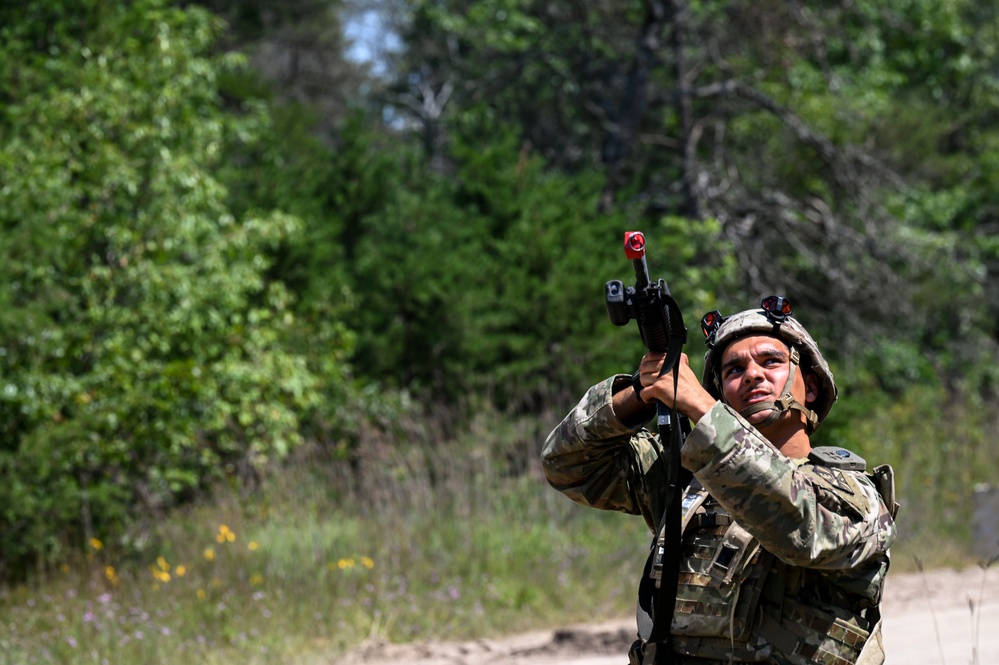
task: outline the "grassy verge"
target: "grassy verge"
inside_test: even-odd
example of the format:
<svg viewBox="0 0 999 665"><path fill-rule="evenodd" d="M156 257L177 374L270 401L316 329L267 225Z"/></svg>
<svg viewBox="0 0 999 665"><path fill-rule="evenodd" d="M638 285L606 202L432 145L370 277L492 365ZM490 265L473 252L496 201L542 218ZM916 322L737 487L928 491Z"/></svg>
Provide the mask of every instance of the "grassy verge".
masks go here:
<svg viewBox="0 0 999 665"><path fill-rule="evenodd" d="M458 505L415 506L409 514L384 514L377 505L260 507L257 503L208 506L172 519L158 530L156 556L144 561L117 562L103 550L93 552L90 562L80 562L28 585L2 591L0 617L6 635L0 642L0 663L202 663L329 662L337 654L371 637L400 641L432 637L468 638L537 627L539 620L575 621L627 612L631 605L634 572L645 548L644 526L639 520L577 509L569 505L548 505L537 482L523 477L489 486L491 508L460 519Z"/></svg>
<svg viewBox="0 0 999 665"><path fill-rule="evenodd" d="M538 447L554 418L514 422L487 414L460 437L445 437L414 420L395 433L380 431L364 441L365 458L349 469L318 456L304 458L268 478L258 493L220 492L214 501L176 514L141 533L137 548L128 557L95 540L82 557L19 586L0 589L0 664L51 663L142 664L205 663L332 663L337 655L367 640L465 639L630 614L649 536L640 518L579 508L548 487L537 470ZM996 444L967 424L955 434L974 444L961 449L957 441L941 449L929 423L903 419L891 429L860 432L881 438L883 452L896 467L904 509L898 521L902 535L893 553L895 570L914 570L917 556L924 567L973 564L968 554L968 496L996 457ZM934 440L936 456L924 441Z"/></svg>
<svg viewBox="0 0 999 665"><path fill-rule="evenodd" d="M245 498L237 491L219 493L213 502L174 515L142 534L139 554L124 558L105 544L93 541L85 557L21 586L0 590L0 622L6 633L0 641L0 663L288 663L330 663L343 651L371 638L401 641L434 637L463 639L627 613L633 605L634 575L644 562L648 536L640 518L580 509L546 486L536 467L537 448L547 421L516 430L498 421L470 433L461 441L434 441L428 431L398 432L365 442L371 455L352 469L318 458L303 459L269 478L259 492Z"/></svg>

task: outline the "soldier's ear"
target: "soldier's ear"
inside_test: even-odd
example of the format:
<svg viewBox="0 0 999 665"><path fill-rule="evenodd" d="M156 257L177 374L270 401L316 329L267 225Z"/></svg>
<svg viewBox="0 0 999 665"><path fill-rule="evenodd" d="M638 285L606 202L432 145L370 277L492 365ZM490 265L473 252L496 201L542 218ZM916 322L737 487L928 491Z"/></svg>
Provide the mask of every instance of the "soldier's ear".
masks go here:
<svg viewBox="0 0 999 665"><path fill-rule="evenodd" d="M817 376L808 372L807 374L804 374L804 378L806 390L806 404L812 402L818 398L819 394L819 380Z"/></svg>

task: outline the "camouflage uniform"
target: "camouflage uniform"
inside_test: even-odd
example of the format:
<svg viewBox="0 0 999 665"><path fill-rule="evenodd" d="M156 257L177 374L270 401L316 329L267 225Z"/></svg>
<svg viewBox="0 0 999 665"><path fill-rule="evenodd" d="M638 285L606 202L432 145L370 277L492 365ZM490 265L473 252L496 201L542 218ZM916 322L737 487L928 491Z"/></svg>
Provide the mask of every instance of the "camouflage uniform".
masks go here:
<svg viewBox="0 0 999 665"><path fill-rule="evenodd" d="M684 494L681 575L672 625L673 645L684 663L763 662L798 665L817 664L883 663L878 609L896 526L876 484L881 467L871 474L784 456L738 413L719 401L695 426L682 448L682 464L695 478ZM550 485L581 505L641 515L655 534L665 507L665 471L659 438L644 427L628 427L618 419L611 406L612 393L630 387L630 377L621 374L595 385L547 438L543 453L543 468ZM726 541L739 542L737 557L727 568L714 565Z"/></svg>

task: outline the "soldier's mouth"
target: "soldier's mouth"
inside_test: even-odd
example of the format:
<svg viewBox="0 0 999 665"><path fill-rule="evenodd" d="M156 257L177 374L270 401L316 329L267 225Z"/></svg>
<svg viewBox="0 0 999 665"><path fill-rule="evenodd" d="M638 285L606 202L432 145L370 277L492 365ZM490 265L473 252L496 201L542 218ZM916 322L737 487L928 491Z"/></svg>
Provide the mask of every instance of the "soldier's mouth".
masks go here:
<svg viewBox="0 0 999 665"><path fill-rule="evenodd" d="M752 404L773 399L769 391L755 390L744 396L744 402L747 404Z"/></svg>

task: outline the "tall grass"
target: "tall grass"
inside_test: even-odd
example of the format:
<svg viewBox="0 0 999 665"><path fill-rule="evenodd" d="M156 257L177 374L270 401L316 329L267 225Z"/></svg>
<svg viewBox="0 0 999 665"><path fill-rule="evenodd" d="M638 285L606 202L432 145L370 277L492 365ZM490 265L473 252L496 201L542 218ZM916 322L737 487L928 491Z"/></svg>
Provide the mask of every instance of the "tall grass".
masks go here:
<svg viewBox="0 0 999 665"><path fill-rule="evenodd" d="M124 558L102 543L92 543L86 556L22 586L0 590L0 663L329 663L346 650L370 639L474 638L551 623L620 615L632 610L635 575L641 570L648 539L642 519L579 509L547 487L537 470L536 456L548 422L515 423L493 416L478 420L459 440L432 440L429 423L413 420L394 432L371 432L364 442L365 458L349 468L314 451L267 479L259 492L246 498L237 490L219 493L213 502L176 514L147 532L143 555Z"/></svg>
<svg viewBox="0 0 999 665"><path fill-rule="evenodd" d="M650 538L641 518L579 508L548 487L537 468L541 442L561 415L512 420L485 409L460 433L449 432L444 415L405 415L362 433L359 458L347 464L314 447L268 477L258 491L246 496L237 488L220 490L212 501L178 513L134 535L131 553L95 539L78 559L19 586L0 589L0 664L52 663L137 664L208 663L334 663L338 655L368 640L463 639L629 614ZM925 566L968 563L970 498L974 482L994 482L999 446L992 436L996 416L984 409L951 410L946 417L926 406L939 403L934 395L914 392L877 417L857 423L851 435L875 445L862 451L872 463L894 464L903 508L894 566L905 569L917 553Z"/></svg>
<svg viewBox="0 0 999 665"><path fill-rule="evenodd" d="M849 426L844 444L865 456L870 466L887 463L893 466L901 510L898 517L899 535L892 564L897 568L913 569L916 556L930 566L970 564L973 494L975 484L999 485L999 436L999 409L975 394L948 395L940 388L918 385L894 400L876 401L860 397L847 406Z"/></svg>

